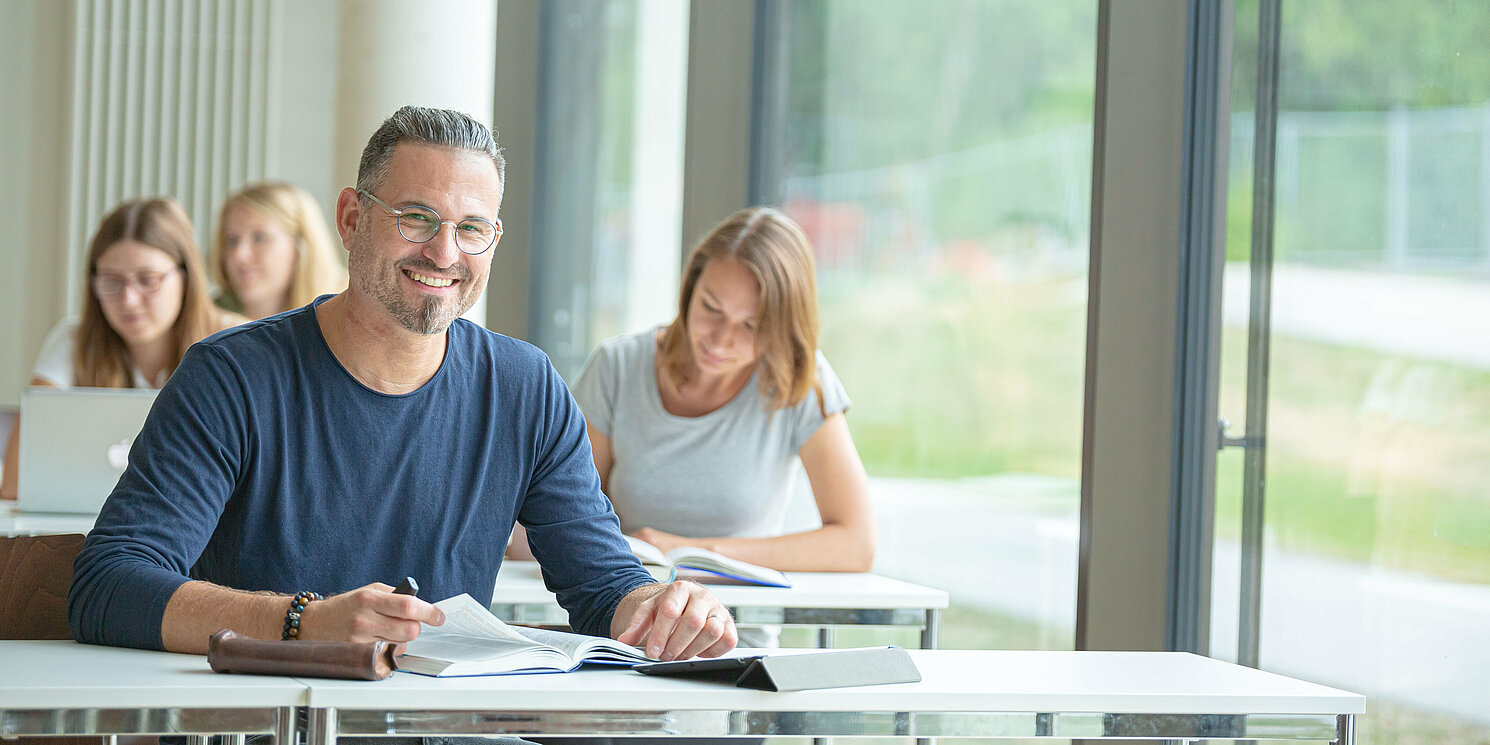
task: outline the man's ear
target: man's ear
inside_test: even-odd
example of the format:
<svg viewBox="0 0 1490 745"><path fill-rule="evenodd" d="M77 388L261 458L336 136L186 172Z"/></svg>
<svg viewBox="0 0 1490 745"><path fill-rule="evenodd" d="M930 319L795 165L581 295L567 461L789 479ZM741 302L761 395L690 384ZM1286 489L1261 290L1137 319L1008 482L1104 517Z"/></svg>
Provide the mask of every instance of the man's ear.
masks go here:
<svg viewBox="0 0 1490 745"><path fill-rule="evenodd" d="M336 209L336 226L342 242L344 250L348 248L355 233L361 210L360 196L354 187L346 187L339 193Z"/></svg>

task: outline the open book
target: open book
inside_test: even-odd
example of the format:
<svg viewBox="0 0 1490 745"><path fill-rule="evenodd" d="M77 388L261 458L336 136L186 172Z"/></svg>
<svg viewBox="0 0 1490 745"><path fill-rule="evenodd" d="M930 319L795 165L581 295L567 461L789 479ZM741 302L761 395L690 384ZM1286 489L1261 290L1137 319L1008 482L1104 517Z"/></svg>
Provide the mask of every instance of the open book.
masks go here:
<svg viewBox="0 0 1490 745"><path fill-rule="evenodd" d="M510 626L494 616L466 593L435 603L447 617L443 626L424 625L418 638L407 644L406 653L397 658L399 668L410 672L439 677L493 675L521 673L568 672L587 662L625 665L653 661L639 650L610 639L549 630Z"/></svg>
<svg viewBox="0 0 1490 745"><path fill-rule="evenodd" d="M751 584L784 588L791 587L791 583L783 573L777 570L752 564L700 548L685 546L674 549L665 554L656 546L631 536L625 536L633 553L659 580L688 579L703 583L728 584Z"/></svg>

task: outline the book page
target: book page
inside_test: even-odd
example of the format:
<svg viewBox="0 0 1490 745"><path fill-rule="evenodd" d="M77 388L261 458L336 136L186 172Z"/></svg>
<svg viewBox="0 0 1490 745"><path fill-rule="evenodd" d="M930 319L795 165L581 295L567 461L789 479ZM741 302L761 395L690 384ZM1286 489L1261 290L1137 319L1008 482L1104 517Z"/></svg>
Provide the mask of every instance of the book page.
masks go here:
<svg viewBox="0 0 1490 745"><path fill-rule="evenodd" d="M744 580L751 583L785 587L790 587L790 582L783 573L777 570L753 564L729 557L697 547L684 546L668 552L667 557L681 569L686 568L719 574L729 578ZM684 573L680 572L679 576L688 576ZM709 580L700 577L702 582Z"/></svg>
<svg viewBox="0 0 1490 745"><path fill-rule="evenodd" d="M407 644L406 654L453 662L472 662L527 653L537 649L540 645L520 634L491 614L466 593L434 604L445 613L446 621L442 626L422 625L420 636Z"/></svg>
<svg viewBox="0 0 1490 745"><path fill-rule="evenodd" d="M536 628L522 628L521 633L535 642L556 648L576 662L590 659L631 661L636 662L651 661L641 651L611 639Z"/></svg>
<svg viewBox="0 0 1490 745"><path fill-rule="evenodd" d="M529 641L516 643L503 639L494 639L456 634L435 634L424 634L407 645L406 654L450 662L477 662L506 657L525 656L543 651L541 647Z"/></svg>
<svg viewBox="0 0 1490 745"><path fill-rule="evenodd" d="M632 553L644 564L670 567L672 564L659 548L640 539L628 535L624 536Z"/></svg>
<svg viewBox="0 0 1490 745"><path fill-rule="evenodd" d="M535 643L493 615L466 593L456 596L434 603L446 615L445 623L441 626L422 625L421 640L426 634L443 635L457 635L486 638L531 646Z"/></svg>

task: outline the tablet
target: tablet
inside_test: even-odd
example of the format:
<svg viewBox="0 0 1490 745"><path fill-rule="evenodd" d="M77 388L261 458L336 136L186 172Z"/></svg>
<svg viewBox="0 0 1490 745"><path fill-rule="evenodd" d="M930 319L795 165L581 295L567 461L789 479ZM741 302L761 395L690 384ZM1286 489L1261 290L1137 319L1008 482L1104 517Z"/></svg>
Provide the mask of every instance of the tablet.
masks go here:
<svg viewBox="0 0 1490 745"><path fill-rule="evenodd" d="M765 655L756 655L741 657L699 658L680 661L633 664L632 669L645 674L661 676L678 676L694 678L717 678L733 682L756 661L762 659Z"/></svg>

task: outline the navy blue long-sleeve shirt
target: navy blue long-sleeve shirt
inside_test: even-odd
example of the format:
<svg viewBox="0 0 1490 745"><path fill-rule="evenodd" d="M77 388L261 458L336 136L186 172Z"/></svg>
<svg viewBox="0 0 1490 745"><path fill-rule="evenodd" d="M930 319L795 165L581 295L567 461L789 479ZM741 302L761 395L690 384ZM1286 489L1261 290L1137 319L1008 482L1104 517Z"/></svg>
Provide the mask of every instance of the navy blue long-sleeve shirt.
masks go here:
<svg viewBox="0 0 1490 745"><path fill-rule="evenodd" d="M514 520L524 523L548 584L580 632L605 635L615 606L626 593L652 580L628 551L609 503L601 493L581 413L546 357L535 348L459 319L449 328L445 358L432 380L405 396L381 394L358 383L330 353L314 314L323 297L309 306L216 334L192 347L159 395L130 453L130 462L76 560L68 610L72 633L78 641L159 649L164 608L178 586L194 578L244 590L339 593L376 581L392 584L414 575L426 600L466 593L487 605Z"/></svg>

